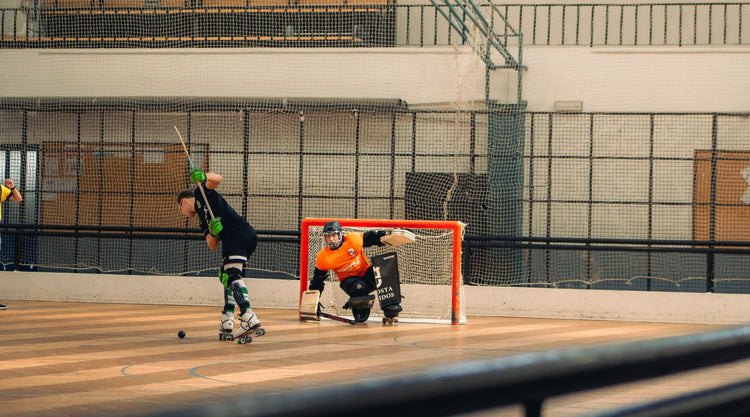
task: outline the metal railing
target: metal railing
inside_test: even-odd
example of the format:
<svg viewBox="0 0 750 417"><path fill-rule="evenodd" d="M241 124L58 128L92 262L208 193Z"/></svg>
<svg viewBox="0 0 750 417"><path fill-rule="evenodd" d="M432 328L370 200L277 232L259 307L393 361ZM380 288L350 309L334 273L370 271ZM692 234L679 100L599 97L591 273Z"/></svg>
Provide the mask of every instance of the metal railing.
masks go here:
<svg viewBox="0 0 750 417"><path fill-rule="evenodd" d="M656 254L698 254L705 255L704 271L705 293L715 292L715 283L717 276L717 255L740 255L744 257L750 255L749 242L745 241L709 241L687 240L623 239L601 239L583 238L487 236L467 235L464 239L463 249L471 256L471 248L508 248L526 252L527 257L531 260L531 251L538 251L548 258L553 251L564 251L626 253L632 253L637 252L645 254L650 259ZM646 277L646 290L651 290L651 278ZM541 282L533 282L529 279L529 286L541 286Z"/></svg>
<svg viewBox="0 0 750 417"><path fill-rule="evenodd" d="M750 44L750 28L742 19L750 13L750 3L634 3L612 4L581 3L576 4L483 4L478 7L485 16L490 16L493 9L497 9L504 19L495 21L494 32L503 35L510 35L516 30L523 35L523 45L528 46L536 45L607 46L697 46L742 45ZM397 44L407 46L425 46L456 42L459 37L448 33L437 18L447 6L442 6L438 9L431 5L397 6L398 25ZM508 42L517 42L518 38L508 38Z"/></svg>
<svg viewBox="0 0 750 417"><path fill-rule="evenodd" d="M368 416L403 415L431 417L455 415L522 403L527 417L542 416L542 404L549 398L723 364L747 358L750 347L750 326L734 328L685 336L615 345L552 350L449 364L412 375L388 378L336 387L328 387L285 394L260 396L243 396L212 404L149 414L154 417L183 417L212 415L281 417L288 416ZM637 414L678 416L709 415L713 417L745 415L750 408L748 381L707 391L714 395L691 395L691 401L677 404L673 401L654 405L654 411L666 411L670 414ZM637 413L628 411L611 415L630 416ZM702 409L712 413L701 414Z"/></svg>

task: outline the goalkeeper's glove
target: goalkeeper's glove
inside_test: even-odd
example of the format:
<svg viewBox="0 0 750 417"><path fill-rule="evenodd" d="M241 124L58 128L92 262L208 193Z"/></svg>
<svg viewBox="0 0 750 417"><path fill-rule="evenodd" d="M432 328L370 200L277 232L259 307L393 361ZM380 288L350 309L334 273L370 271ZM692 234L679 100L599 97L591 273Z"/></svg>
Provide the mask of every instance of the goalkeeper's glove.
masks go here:
<svg viewBox="0 0 750 417"><path fill-rule="evenodd" d="M211 219L208 223L208 229L210 234L215 237L223 230L223 225L220 217L216 217Z"/></svg>
<svg viewBox="0 0 750 417"><path fill-rule="evenodd" d="M190 178L193 183L198 183L204 181L206 181L207 178L204 172L197 168L193 168L190 172Z"/></svg>

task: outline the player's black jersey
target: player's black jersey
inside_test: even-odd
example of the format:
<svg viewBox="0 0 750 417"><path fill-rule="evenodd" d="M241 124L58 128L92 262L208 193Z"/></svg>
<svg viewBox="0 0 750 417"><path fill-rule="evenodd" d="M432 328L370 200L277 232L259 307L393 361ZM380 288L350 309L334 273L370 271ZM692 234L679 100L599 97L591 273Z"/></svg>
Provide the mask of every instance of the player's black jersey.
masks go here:
<svg viewBox="0 0 750 417"><path fill-rule="evenodd" d="M204 183L203 187L214 217L220 217L224 229L219 233L218 238L225 242L229 242L235 240L244 240L244 237L252 228L245 218L236 213L236 212L219 193L214 190L206 188ZM208 234L208 223L212 217L204 201L202 193L198 190L195 194L195 207L199 219L200 227L204 234Z"/></svg>

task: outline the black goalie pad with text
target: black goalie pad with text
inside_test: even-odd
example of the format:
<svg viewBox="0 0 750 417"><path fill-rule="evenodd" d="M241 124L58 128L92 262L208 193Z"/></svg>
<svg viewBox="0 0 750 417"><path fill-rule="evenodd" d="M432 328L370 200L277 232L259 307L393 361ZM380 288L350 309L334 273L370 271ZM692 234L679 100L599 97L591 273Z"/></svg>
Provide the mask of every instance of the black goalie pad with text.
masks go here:
<svg viewBox="0 0 750 417"><path fill-rule="evenodd" d="M377 296L381 309L393 305L397 305L401 303L400 280L399 275L397 254L394 252L373 256L372 255L371 260L377 285Z"/></svg>

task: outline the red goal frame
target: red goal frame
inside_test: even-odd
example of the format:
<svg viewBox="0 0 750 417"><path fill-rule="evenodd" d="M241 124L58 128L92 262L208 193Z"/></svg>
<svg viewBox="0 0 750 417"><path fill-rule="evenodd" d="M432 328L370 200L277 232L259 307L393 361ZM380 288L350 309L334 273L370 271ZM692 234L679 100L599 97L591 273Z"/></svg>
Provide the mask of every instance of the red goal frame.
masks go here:
<svg viewBox="0 0 750 417"><path fill-rule="evenodd" d="M336 220L344 227L402 228L447 229L453 232L452 240L451 303L451 325L461 324L461 287L462 283L461 270L462 236L463 225L458 221L406 220L345 219L317 218L305 218L301 224L300 257L300 292L299 296L300 302L304 291L308 290L309 276L309 231L312 226L323 226L327 221Z"/></svg>

